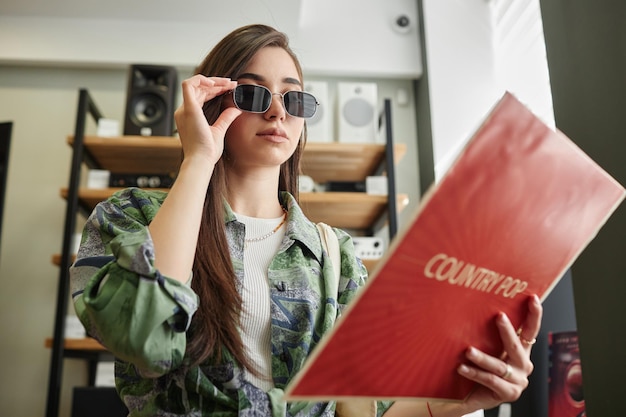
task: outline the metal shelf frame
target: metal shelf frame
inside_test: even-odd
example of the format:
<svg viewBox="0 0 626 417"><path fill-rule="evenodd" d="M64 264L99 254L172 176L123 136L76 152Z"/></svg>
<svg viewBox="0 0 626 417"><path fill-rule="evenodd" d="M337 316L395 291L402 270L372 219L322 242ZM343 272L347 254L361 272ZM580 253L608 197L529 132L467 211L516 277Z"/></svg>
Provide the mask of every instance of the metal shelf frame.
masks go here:
<svg viewBox="0 0 626 417"><path fill-rule="evenodd" d="M103 117L100 111L86 89L80 89L76 119L68 193L66 207L62 249L57 290L56 306L50 364L46 411L46 417L57 417L59 413L60 398L62 383L64 357L76 357L75 352L66 352L64 347L65 321L69 299L69 271L72 261L72 242L76 226L76 215L79 209L78 198L78 190L80 183L81 169L82 163L92 164L89 155L85 155L83 144L88 117L92 117L96 123ZM90 361L89 372L89 379L93 382L95 374L95 367L92 358L85 358Z"/></svg>
<svg viewBox="0 0 626 417"><path fill-rule="evenodd" d="M385 99L383 111L384 119L386 143L385 161L388 192L388 208L387 212L388 220L389 234L390 242L394 238L398 230L398 219L397 196L396 186L395 165L394 145L392 121L391 99Z"/></svg>

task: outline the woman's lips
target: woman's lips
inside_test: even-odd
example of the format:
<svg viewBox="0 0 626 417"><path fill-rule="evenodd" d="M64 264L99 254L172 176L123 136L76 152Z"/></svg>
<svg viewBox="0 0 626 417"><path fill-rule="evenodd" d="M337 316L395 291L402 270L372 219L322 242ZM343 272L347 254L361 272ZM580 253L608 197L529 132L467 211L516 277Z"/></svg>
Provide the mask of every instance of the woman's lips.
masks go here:
<svg viewBox="0 0 626 417"><path fill-rule="evenodd" d="M286 132L281 129L268 129L257 133L257 136L261 136L266 139L269 140L277 142L281 142L288 141L288 136L287 138Z"/></svg>

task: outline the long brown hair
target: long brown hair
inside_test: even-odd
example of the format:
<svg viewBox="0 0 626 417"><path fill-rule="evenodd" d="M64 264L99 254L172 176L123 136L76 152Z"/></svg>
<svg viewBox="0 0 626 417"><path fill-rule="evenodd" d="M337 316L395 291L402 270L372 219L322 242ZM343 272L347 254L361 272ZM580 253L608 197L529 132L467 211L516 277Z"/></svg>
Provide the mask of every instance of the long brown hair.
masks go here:
<svg viewBox="0 0 626 417"><path fill-rule="evenodd" d="M192 288L200 298L199 310L194 314L188 334L187 354L195 365L210 358L220 363L226 350L242 366L256 374L245 352L238 328L243 303L237 288L237 280L235 276L225 232L224 199L226 188L226 179L224 162L221 158L216 165L207 191L193 269ZM302 80L302 70L297 58L289 46L287 35L271 27L263 25L248 25L235 30L222 39L211 51L196 69L194 73L209 76L229 77L235 81L256 53L262 48L270 46L283 48L291 56ZM305 128L298 146L293 155L281 166L278 192L285 190L298 198L298 179L300 159L305 142L306 132ZM217 98L206 103L203 108L207 120L211 125L217 118L221 110L221 98Z"/></svg>

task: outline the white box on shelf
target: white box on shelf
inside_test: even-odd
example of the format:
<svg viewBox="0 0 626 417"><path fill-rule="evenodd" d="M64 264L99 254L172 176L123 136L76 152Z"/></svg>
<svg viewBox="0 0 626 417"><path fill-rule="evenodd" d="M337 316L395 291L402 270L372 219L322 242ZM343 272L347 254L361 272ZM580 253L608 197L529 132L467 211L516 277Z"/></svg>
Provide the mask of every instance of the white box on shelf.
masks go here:
<svg viewBox="0 0 626 417"><path fill-rule="evenodd" d="M372 195L388 195L388 180L386 176L367 176L365 183L366 189L366 193Z"/></svg>
<svg viewBox="0 0 626 417"><path fill-rule="evenodd" d="M120 125L119 121L113 119L99 118L97 125L97 135L103 137L115 137L120 136Z"/></svg>
<svg viewBox="0 0 626 417"><path fill-rule="evenodd" d="M115 386L115 382L114 361L101 361L97 363L96 374L95 386L102 387L110 387Z"/></svg>
<svg viewBox="0 0 626 417"><path fill-rule="evenodd" d="M82 324L76 315L72 314L67 314L65 320L65 331L64 329L65 338L74 339L74 338L78 339L86 337L86 332Z"/></svg>
<svg viewBox="0 0 626 417"><path fill-rule="evenodd" d="M101 189L109 187L110 171L106 170L94 169L90 169L87 176L87 187L92 188Z"/></svg>

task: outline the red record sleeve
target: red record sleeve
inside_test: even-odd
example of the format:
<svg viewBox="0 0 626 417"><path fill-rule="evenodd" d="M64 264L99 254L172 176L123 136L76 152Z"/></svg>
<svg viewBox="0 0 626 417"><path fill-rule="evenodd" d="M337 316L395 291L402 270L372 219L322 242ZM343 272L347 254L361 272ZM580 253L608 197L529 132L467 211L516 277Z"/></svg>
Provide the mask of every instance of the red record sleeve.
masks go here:
<svg viewBox="0 0 626 417"><path fill-rule="evenodd" d="M498 312L506 312L514 326L520 326L526 316L529 296L535 294L544 299L624 198L625 190L563 134L548 127L511 94L507 92L493 109L440 182L431 187L409 224L396 237L357 297L346 310L331 333L324 337L303 368L286 389L285 400L332 400L356 397L383 399L418 398L461 401L469 394L474 384L457 373L456 369L464 360L464 352L470 345L495 356L501 355L503 348L495 323Z"/></svg>

